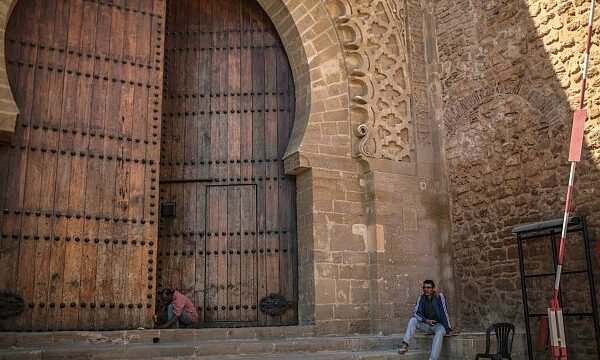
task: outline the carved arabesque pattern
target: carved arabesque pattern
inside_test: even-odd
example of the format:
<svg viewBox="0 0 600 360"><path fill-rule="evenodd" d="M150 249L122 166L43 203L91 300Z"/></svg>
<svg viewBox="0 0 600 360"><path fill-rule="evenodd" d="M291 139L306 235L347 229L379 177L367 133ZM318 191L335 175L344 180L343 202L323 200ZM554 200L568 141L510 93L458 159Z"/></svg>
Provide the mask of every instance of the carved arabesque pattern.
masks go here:
<svg viewBox="0 0 600 360"><path fill-rule="evenodd" d="M355 156L402 161L411 161L412 126L411 122L410 99L411 94L409 81L405 26L405 10L396 0L330 0L328 4L332 16L336 22L339 36L343 43L352 99L352 124L359 124L355 129L355 135L359 138L355 147Z"/></svg>

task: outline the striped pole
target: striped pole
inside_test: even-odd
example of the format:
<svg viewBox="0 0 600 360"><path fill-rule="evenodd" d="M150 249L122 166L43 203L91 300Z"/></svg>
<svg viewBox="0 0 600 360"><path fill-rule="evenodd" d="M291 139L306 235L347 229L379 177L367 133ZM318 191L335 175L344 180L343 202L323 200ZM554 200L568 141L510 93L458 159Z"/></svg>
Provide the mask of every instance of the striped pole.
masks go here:
<svg viewBox="0 0 600 360"><path fill-rule="evenodd" d="M558 298L560 283L567 233L572 196L576 163L580 161L584 135L585 121L587 118L587 112L585 108L585 96L591 44L592 44L593 20L595 9L595 0L591 0L588 27L587 42L584 57L584 63L579 108L575 112L573 120L571 136L571 141L569 153L569 160L571 164L563 221L556 272L555 282L552 299L548 311L550 325L551 341L551 355L553 359L567 359L567 354L564 333L563 317Z"/></svg>

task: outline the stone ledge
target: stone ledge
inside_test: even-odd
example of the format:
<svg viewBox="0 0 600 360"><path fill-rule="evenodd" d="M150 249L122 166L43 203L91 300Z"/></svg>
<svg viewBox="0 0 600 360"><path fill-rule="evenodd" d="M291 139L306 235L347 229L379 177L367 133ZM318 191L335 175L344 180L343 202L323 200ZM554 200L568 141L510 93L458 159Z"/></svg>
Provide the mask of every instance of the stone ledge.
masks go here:
<svg viewBox="0 0 600 360"><path fill-rule="evenodd" d="M116 345L151 343L154 337L159 337L163 343L174 342L204 341L255 340L268 340L311 337L315 335L315 326L284 326L278 327L219 328L189 329L170 329L163 330L155 329L133 330L103 331L67 331L45 332L0 332L0 349L14 347L47 346L52 346L68 344L77 345L111 344Z"/></svg>
<svg viewBox="0 0 600 360"><path fill-rule="evenodd" d="M481 353L485 351L485 332L466 332L453 335L446 335L444 339L442 354L445 358L454 359L460 354L460 359L467 358L474 358L477 353ZM513 360L520 359L527 359L526 332L517 332L514 337L513 346ZM429 335L419 334L415 336L416 349L429 349L433 336ZM492 341L492 347L495 345Z"/></svg>
<svg viewBox="0 0 600 360"><path fill-rule="evenodd" d="M240 355L258 356L274 354L278 354L282 357L292 354L308 354L332 352L362 352L385 351L392 352L398 346L398 338L392 337L369 335L364 336L328 337L300 337L285 339L266 339L204 340L198 339L194 341L162 341L155 343L151 340L144 343L121 344L115 343L96 343L92 344L76 343L58 343L46 346L32 345L25 347L14 346L0 351L0 359L34 359L38 358L47 359L61 358L108 359L137 359L197 356L201 357L210 356L218 357Z"/></svg>
<svg viewBox="0 0 600 360"><path fill-rule="evenodd" d="M48 359L69 358L114 359L191 357L195 356L221 358L232 356L246 355L248 359L258 359L278 353L280 358L301 359L303 354L317 354L306 359L397 359L395 352L399 347L402 336L398 334L386 335L322 336L315 335L315 326L295 326L290 327L217 329L147 330L115 331L84 331L41 333L2 333L0 337L0 359ZM443 359L458 359L473 358L476 353L483 352L485 345L485 332L473 332L447 336L444 340ZM431 345L432 336L418 334L414 340L411 353L426 357ZM517 333L515 337L513 348L514 359L526 359L525 333ZM153 343L154 337L159 337L161 342ZM353 353L352 357L347 357L347 353Z"/></svg>
<svg viewBox="0 0 600 360"><path fill-rule="evenodd" d="M343 351L294 354L259 355L261 356L251 355L223 355L212 356L208 355L192 356L179 356L173 357L169 356L153 357L150 359L157 360L195 360L199 359L208 360L279 360L427 360L429 357L429 353L421 351L412 352L402 355L397 354L396 350L390 350L386 351L354 352ZM33 352L17 359L22 360L41 360L47 358L43 358L41 352ZM13 359L10 357L6 357L6 359ZM0 359L5 359L1 356Z"/></svg>
<svg viewBox="0 0 600 360"><path fill-rule="evenodd" d="M0 116L0 144L5 143L10 143L14 134L15 130L15 126L17 115L7 115L5 114Z"/></svg>

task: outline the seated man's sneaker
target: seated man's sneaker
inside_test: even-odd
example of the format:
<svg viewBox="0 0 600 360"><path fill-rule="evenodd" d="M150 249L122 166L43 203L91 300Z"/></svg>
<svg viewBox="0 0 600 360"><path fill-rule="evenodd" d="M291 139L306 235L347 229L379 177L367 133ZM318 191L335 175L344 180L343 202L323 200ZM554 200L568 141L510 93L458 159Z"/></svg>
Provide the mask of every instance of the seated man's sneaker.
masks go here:
<svg viewBox="0 0 600 360"><path fill-rule="evenodd" d="M399 350L398 351L399 354L404 354L408 352L409 348L408 344L404 343L403 344Z"/></svg>

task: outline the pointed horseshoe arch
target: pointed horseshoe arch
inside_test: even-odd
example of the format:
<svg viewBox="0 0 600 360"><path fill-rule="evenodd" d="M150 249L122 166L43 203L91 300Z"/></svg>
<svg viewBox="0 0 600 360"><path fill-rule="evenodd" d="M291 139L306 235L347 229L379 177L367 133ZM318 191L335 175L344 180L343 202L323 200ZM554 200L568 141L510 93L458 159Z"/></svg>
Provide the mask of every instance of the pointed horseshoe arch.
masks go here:
<svg viewBox="0 0 600 360"><path fill-rule="evenodd" d="M88 26L93 22L69 23L65 18L78 13L108 19L91 10L109 3L91 0L49 1L29 12L28 26L38 27L49 18L49 7L74 3L72 8L56 21L79 29L80 37L66 37L53 47L54 57L37 56L40 49L23 46L11 65L5 53L13 45L13 56L21 43L7 41L10 35L19 32L15 21L7 28L8 22L18 5L33 6L34 0L3 0L6 5L0 13L0 26L6 30L4 37L0 38L0 50L6 62L0 69L0 85L12 90L0 93L2 108L0 115L0 167L3 171L0 182L0 231L3 235L0 265L9 276L0 277L0 289L23 294L25 306L22 316L1 322L4 329L112 329L151 325L156 283L158 243L160 134L153 119L162 112L162 70L155 72L154 65L160 60L165 18L163 1L144 2L132 14L154 18L153 22L135 27L127 37L117 37L118 45L108 38L91 38L96 32L82 31L81 24ZM293 75L295 102L294 124L284 157L286 173L296 174L302 180L297 192L310 192L310 171L311 148L305 144L305 132L315 117L318 121L321 115L312 111L312 89L317 88L333 97L348 96L345 86L324 83L319 69L330 60L332 53L342 54L340 43L316 42L315 33L336 40L335 29L322 3L299 0L257 0L276 28L288 58ZM299 203L297 211L305 219L297 234L299 262L303 270L298 273L298 323L311 324L315 318L315 275L310 265L312 244L311 200ZM49 85L45 88L49 96L41 101L31 90L45 77L32 75L49 71L52 67L54 78L72 76L77 79L59 91L59 87ZM91 107L86 111L76 99L97 98L98 93L106 106ZM117 21L94 22L95 26L118 26L132 20L117 14ZM31 68L32 74L17 70L10 84L6 69L12 66ZM136 127L122 123L130 117L146 118ZM98 281L111 292L104 295L93 293ZM104 68L105 54L112 54L117 61ZM58 39L56 32L38 30L35 36L48 35ZM282 303L281 298L271 297L266 307ZM154 49L143 56L142 40ZM58 257L32 257L38 250ZM60 104L60 110L48 111L50 105ZM40 60L49 60L43 69L38 69ZM109 91L110 86L121 87L118 91ZM125 246L136 245L136 253ZM131 185L142 180L143 187ZM119 108L129 109L121 116ZM27 55L32 62L24 66ZM25 84L19 91L17 81ZM86 261L73 262L77 256ZM22 39L30 46L32 39ZM31 264L21 264L26 257ZM46 117L33 117L36 112ZM94 163L109 164L97 167ZM78 137L87 139L79 143Z"/></svg>
<svg viewBox="0 0 600 360"><path fill-rule="evenodd" d="M295 188L295 178L285 174L283 159L293 127L294 101L293 79L286 55L271 21L256 2L244 0L203 0L167 0L165 35L165 61L160 180L161 202L174 204L175 216L162 216L160 222L158 254L157 290L175 288L192 298L197 307L199 317L198 326L247 326L292 325L297 323L297 258ZM277 313L266 311L262 304L269 301L269 295L276 295L284 307Z"/></svg>

